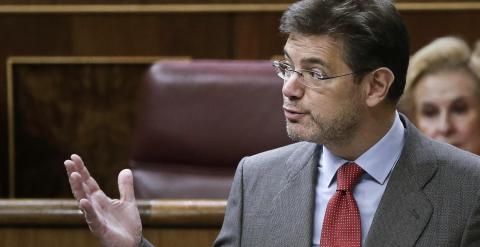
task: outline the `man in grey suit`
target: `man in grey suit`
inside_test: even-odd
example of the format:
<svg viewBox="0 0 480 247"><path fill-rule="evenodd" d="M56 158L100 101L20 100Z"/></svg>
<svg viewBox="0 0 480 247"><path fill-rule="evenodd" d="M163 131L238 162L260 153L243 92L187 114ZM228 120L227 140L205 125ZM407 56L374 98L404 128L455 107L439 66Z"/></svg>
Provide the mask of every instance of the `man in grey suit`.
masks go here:
<svg viewBox="0 0 480 247"><path fill-rule="evenodd" d="M281 31L288 36L284 50L285 60L273 62L278 74L284 81L283 92L288 135L298 143L244 158L238 166L229 197L223 227L213 246L327 246L331 247L364 246L480 246L480 159L476 156L448 145L439 143L422 136L406 118L396 112L395 105L403 91L409 56L408 36L402 20L391 2L384 0L303 0L290 6L281 19ZM141 235L141 224L133 193L131 171L123 170L119 176L121 200L109 200L88 173L79 156L74 155L65 162L73 192L93 233L107 246L151 246Z"/></svg>

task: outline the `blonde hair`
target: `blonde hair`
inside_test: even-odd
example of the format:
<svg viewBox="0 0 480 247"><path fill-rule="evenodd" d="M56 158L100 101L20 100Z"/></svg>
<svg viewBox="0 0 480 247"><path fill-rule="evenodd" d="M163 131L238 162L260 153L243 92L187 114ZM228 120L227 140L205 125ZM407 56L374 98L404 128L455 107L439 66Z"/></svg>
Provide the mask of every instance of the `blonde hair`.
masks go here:
<svg viewBox="0 0 480 247"><path fill-rule="evenodd" d="M471 70L477 77L477 79L480 79L480 40L478 40L475 45L474 48L474 50L470 58L469 65L469 66Z"/></svg>
<svg viewBox="0 0 480 247"><path fill-rule="evenodd" d="M435 73L440 71L462 69L466 69L475 79L478 83L477 88L480 92L480 40L476 43L473 53L469 46L464 40L457 37L448 36L436 39L416 52L410 59L410 63L406 79L406 84L404 94L400 100L398 107L403 112L413 119L415 114L415 103L413 93L417 83L420 79L426 75Z"/></svg>

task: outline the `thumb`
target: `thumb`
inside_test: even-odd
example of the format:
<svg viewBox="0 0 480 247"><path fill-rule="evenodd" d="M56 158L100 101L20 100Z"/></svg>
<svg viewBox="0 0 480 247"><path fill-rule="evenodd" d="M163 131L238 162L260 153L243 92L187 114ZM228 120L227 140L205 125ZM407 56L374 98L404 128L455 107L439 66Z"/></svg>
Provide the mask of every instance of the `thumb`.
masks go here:
<svg viewBox="0 0 480 247"><path fill-rule="evenodd" d="M133 185L133 175L131 170L129 169L124 169L119 173L118 180L118 184L120 196L120 199L123 201L134 202L135 200L134 190Z"/></svg>

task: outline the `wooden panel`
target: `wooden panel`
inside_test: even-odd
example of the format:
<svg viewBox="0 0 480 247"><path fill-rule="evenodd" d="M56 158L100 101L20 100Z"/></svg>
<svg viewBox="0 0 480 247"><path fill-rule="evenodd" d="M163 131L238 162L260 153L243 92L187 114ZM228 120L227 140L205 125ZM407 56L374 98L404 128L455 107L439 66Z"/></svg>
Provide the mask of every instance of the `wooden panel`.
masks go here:
<svg viewBox="0 0 480 247"><path fill-rule="evenodd" d="M233 47L233 56L238 59L255 59L262 58L267 59L279 54L283 54L283 46L286 39L279 33L278 29L281 13L253 13L249 14L236 15L234 18Z"/></svg>
<svg viewBox="0 0 480 247"><path fill-rule="evenodd" d="M435 38L447 35L456 35L465 38L471 45L478 39L480 39L480 30L478 27L480 24L480 10L472 10L470 11L439 11L424 13L426 12L402 12L402 16L404 17L405 23L409 31L412 46L411 52L414 52L431 41Z"/></svg>
<svg viewBox="0 0 480 247"><path fill-rule="evenodd" d="M22 247L20 246L57 247L67 246L71 247L101 246L99 243L87 228L42 228L24 227L20 228L16 227L0 227L0 245L3 246Z"/></svg>
<svg viewBox="0 0 480 247"><path fill-rule="evenodd" d="M103 188L112 196L117 196L116 174L122 169L128 166L130 145L133 131L138 93L143 74L151 62L159 58L132 59L107 58L103 60L92 58L50 58L11 58L12 76L10 86L11 98L9 103L11 107L9 119L13 120L9 126L11 142L11 157L10 164L14 181L15 197L71 197L70 191L62 162L72 153L78 153L82 155Z"/></svg>
<svg viewBox="0 0 480 247"><path fill-rule="evenodd" d="M36 227L0 227L0 246L17 247L33 246L36 247L63 247L67 246L72 247L101 247L99 242L90 232L87 226L83 227L72 227L58 228L44 227L40 228ZM210 247L218 234L219 229L215 228L189 228L185 227L163 228L159 227L155 228L145 227L143 231L144 236L152 243L156 246L181 247L189 246L204 247Z"/></svg>
<svg viewBox="0 0 480 247"><path fill-rule="evenodd" d="M91 54L114 55L132 54L139 55L186 56L197 58L229 58L229 17L224 14L217 14L213 15L201 14L178 15L170 14L159 15L147 14L142 16L124 15L114 15L110 16L96 15L81 15L73 16L71 29L72 35L72 53L77 54Z"/></svg>
<svg viewBox="0 0 480 247"><path fill-rule="evenodd" d="M79 210L74 200L0 200L0 246L18 247L23 246L50 246L54 247L69 246L73 247L94 246L100 246L98 242L89 231ZM157 201L138 201L141 217L144 223L143 232L144 236L157 246L181 247L186 246L210 246L217 235L221 226L226 203L225 201L182 200L175 201L171 200L159 200Z"/></svg>
<svg viewBox="0 0 480 247"><path fill-rule="evenodd" d="M63 54L67 54L70 47L69 31L67 30L68 22L55 20L50 18L35 18L35 16L23 16L26 18L18 18L6 15L0 15L0 36L4 37L0 49L0 79L0 192L3 197L8 196L8 160L7 131L6 76L6 61L8 56L27 54L37 54L42 55L49 54L54 55ZM63 29L63 33L58 31Z"/></svg>

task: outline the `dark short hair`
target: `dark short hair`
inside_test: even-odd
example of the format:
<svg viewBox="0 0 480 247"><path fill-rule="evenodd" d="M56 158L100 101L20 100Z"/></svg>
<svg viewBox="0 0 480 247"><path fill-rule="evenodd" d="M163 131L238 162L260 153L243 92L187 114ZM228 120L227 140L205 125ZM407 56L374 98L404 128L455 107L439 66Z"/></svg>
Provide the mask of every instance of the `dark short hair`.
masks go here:
<svg viewBox="0 0 480 247"><path fill-rule="evenodd" d="M388 0L302 0L291 5L281 18L280 31L285 34L320 35L327 35L342 40L345 51L343 54L345 63L354 71L359 72L355 80L360 80L367 72L361 73L361 71L383 67L387 67L393 72L395 79L388 93L388 99L396 103L402 94L404 90L409 59L409 37L405 26L398 12L392 2Z"/></svg>

